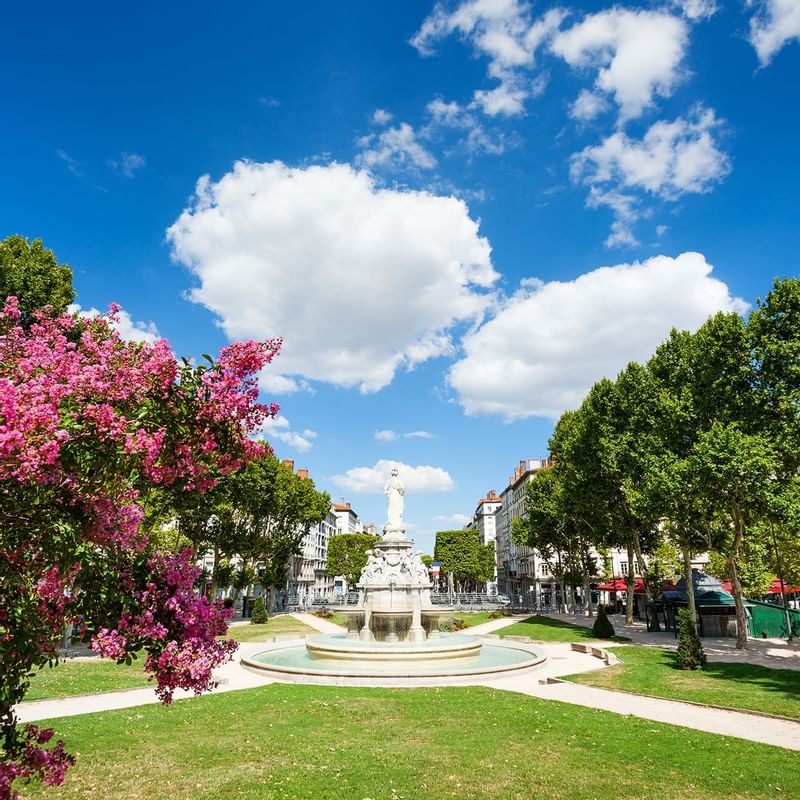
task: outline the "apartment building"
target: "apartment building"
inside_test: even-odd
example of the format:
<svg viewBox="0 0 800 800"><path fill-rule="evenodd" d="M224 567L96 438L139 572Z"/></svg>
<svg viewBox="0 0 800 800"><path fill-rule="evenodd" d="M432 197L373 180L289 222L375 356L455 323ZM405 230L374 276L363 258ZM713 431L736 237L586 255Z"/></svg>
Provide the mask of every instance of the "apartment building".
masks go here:
<svg viewBox="0 0 800 800"><path fill-rule="evenodd" d="M496 516L502 505L502 499L492 489L487 492L487 495L479 500L471 520L467 527L478 531L480 538L480 543L484 545L490 542L495 543L495 550L497 549L496 540ZM488 582L487 591L492 594L497 592L498 580L497 566L495 566L495 572L493 580Z"/></svg>

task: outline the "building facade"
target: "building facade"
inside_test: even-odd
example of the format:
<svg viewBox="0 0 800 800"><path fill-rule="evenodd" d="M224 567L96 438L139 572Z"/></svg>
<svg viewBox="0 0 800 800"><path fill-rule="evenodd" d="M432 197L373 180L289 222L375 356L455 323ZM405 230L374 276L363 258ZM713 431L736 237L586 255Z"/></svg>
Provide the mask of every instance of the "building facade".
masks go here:
<svg viewBox="0 0 800 800"><path fill-rule="evenodd" d="M496 522L497 514L502 504L501 499L493 489L488 491L486 496L480 499L468 527L478 531L481 545L491 543L495 544L495 554L497 550L496 535L497 531ZM493 580L487 582L487 593L492 594L498 593L498 585L497 558L495 556L495 569Z"/></svg>

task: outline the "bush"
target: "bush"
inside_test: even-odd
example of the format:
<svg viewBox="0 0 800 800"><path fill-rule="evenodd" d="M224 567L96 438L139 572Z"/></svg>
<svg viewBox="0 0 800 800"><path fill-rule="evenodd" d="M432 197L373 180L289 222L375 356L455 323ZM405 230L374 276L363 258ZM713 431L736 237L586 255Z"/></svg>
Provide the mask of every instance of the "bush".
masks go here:
<svg viewBox="0 0 800 800"><path fill-rule="evenodd" d="M334 616L332 612L326 608L319 608L313 612L314 616L324 619L328 619Z"/></svg>
<svg viewBox="0 0 800 800"><path fill-rule="evenodd" d="M264 605L263 596L258 596L253 605L250 620L251 624L263 624L268 622L268 615Z"/></svg>
<svg viewBox="0 0 800 800"><path fill-rule="evenodd" d="M441 632L454 632L462 630L466 627L463 619L455 617L440 620L438 627Z"/></svg>
<svg viewBox="0 0 800 800"><path fill-rule="evenodd" d="M488 619L496 619L509 617L514 615L510 610L505 609L501 609L492 611L488 615Z"/></svg>
<svg viewBox="0 0 800 800"><path fill-rule="evenodd" d="M596 638L606 640L613 639L615 633L613 625L609 620L604 605L599 605L597 611L597 616L592 629L592 633Z"/></svg>
<svg viewBox="0 0 800 800"><path fill-rule="evenodd" d="M706 657L691 615L688 609L680 609L678 613L678 631L677 664L680 669L687 670L706 669Z"/></svg>
<svg viewBox="0 0 800 800"><path fill-rule="evenodd" d="M234 599L231 597L226 597L223 602L223 604L224 608L229 609L233 608L234 604Z"/></svg>

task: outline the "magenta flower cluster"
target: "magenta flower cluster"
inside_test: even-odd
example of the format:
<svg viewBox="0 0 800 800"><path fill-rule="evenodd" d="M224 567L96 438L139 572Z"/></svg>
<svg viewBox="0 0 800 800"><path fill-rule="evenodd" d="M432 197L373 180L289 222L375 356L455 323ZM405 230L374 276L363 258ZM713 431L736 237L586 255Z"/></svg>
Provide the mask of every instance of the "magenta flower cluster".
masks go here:
<svg viewBox="0 0 800 800"><path fill-rule="evenodd" d="M213 686L213 670L230 658L236 644L217 639L225 633L228 611L194 591L198 571L188 550L172 555L153 552L142 526L142 495L153 489L185 496L203 492L266 446L250 437L279 407L258 403L258 374L280 351L281 341L235 343L223 349L217 362L199 367L178 364L167 341L136 343L122 341L112 324L119 307L112 306L109 315L91 319L42 312L24 324L15 298L8 297L0 315L0 702L0 800L14 797L13 782L35 777L47 784L59 784L72 760L60 743L45 748L53 732L17 726L12 707L24 697L31 670L55 660L65 624L81 616L83 633L100 655L122 662L142 650L160 698L168 704L177 688L201 693Z"/></svg>

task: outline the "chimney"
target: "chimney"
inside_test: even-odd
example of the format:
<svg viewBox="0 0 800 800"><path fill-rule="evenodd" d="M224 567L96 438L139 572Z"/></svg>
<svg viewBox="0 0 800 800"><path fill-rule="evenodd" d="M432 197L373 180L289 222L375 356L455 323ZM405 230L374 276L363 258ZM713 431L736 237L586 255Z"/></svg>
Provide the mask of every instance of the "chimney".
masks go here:
<svg viewBox="0 0 800 800"><path fill-rule="evenodd" d="M520 474L523 474L526 470L526 461L524 460L520 460Z"/></svg>
<svg viewBox="0 0 800 800"><path fill-rule="evenodd" d="M282 463L287 466L293 471L294 471L294 460L290 459L283 459Z"/></svg>
<svg viewBox="0 0 800 800"><path fill-rule="evenodd" d="M297 473L297 477L301 479L307 479L308 477L308 469L299 469L298 467Z"/></svg>

